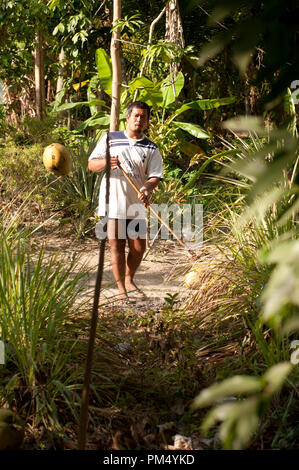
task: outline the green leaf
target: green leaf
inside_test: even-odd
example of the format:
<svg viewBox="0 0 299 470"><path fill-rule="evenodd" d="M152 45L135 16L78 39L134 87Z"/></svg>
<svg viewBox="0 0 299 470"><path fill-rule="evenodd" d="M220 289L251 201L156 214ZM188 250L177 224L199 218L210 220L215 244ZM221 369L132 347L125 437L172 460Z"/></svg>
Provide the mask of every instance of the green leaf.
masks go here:
<svg viewBox="0 0 299 470"><path fill-rule="evenodd" d="M199 100L188 103L186 103L183 105L176 111L175 116L177 116L182 113L190 109L199 110L205 110L217 108L221 106L232 104L234 101L235 103L236 98L232 96L232 97L221 98L217 99L211 99Z"/></svg>
<svg viewBox="0 0 299 470"><path fill-rule="evenodd" d="M65 27L63 24L64 23L59 23L54 29L52 34L55 35L59 32L64 33Z"/></svg>
<svg viewBox="0 0 299 470"><path fill-rule="evenodd" d="M63 111L80 107L85 106L97 106L101 105L106 107L106 103L102 100L94 100L90 101L82 102L77 102L65 103L55 109L57 110L55 111L59 112Z"/></svg>
<svg viewBox="0 0 299 470"><path fill-rule="evenodd" d="M258 133L264 133L265 131L263 127L262 120L262 118L255 116L239 116L236 118L234 118L227 120L222 124L223 128L234 131L240 131L238 132L246 131Z"/></svg>
<svg viewBox="0 0 299 470"><path fill-rule="evenodd" d="M299 316L292 316L289 320L285 321L285 323L282 329L282 334L285 335L292 333L298 330L299 330Z"/></svg>
<svg viewBox="0 0 299 470"><path fill-rule="evenodd" d="M215 407L208 413L201 426L201 431L205 433L218 422L222 422L220 427L219 436L225 449L231 449L236 450L245 448L249 443L252 435L257 428L259 421L258 409L259 407L259 399L256 397L251 397L241 402L228 403Z"/></svg>
<svg viewBox="0 0 299 470"><path fill-rule="evenodd" d="M191 142L184 141L180 141L179 146L180 150L189 157L191 158L195 155L205 155L205 154L201 148L197 145Z"/></svg>
<svg viewBox="0 0 299 470"><path fill-rule="evenodd" d="M96 126L105 127L103 128L108 128L110 123L110 115L101 111L94 115L85 121L79 126L75 129L78 131L87 130L85 129L93 128ZM120 114L119 118L120 124L120 130L124 130L125 128L126 127L122 124L125 122L125 114L121 113Z"/></svg>
<svg viewBox="0 0 299 470"><path fill-rule="evenodd" d="M98 72L101 82L101 84L105 92L110 96L112 96L112 63L111 59L104 49L99 48L96 52L96 64Z"/></svg>
<svg viewBox="0 0 299 470"><path fill-rule="evenodd" d="M286 263L295 264L299 263L299 240L290 240L292 241L287 241L282 244L280 244L270 252L267 262L270 264L279 263Z"/></svg>
<svg viewBox="0 0 299 470"><path fill-rule="evenodd" d="M125 117L121 119L120 117L119 127L120 132L121 131L126 129L126 121Z"/></svg>
<svg viewBox="0 0 299 470"><path fill-rule="evenodd" d="M264 305L262 314L264 322L269 322L279 328L284 317L283 308L291 303L295 305L299 306L299 256L299 240L292 240L286 241L273 248L266 258L267 264L278 264L272 271L270 278L263 292L262 298Z"/></svg>
<svg viewBox="0 0 299 470"><path fill-rule="evenodd" d="M172 121L172 125L183 130L200 139L209 139L210 137L201 127L195 124L186 123L184 122Z"/></svg>
<svg viewBox="0 0 299 470"><path fill-rule="evenodd" d="M183 188L181 191L182 195L183 194L193 187L201 174L205 171L206 168L212 161L225 155L229 155L233 154L237 151L235 150L227 150L229 151L222 152L218 154L212 156L205 161L195 173L185 186Z"/></svg>
<svg viewBox="0 0 299 470"><path fill-rule="evenodd" d="M254 153L248 152L244 153L245 159L237 161L230 166L231 170L236 171L246 177L255 182L248 196L248 201L253 201L255 197L260 195L273 188L274 183L283 183L285 176L284 171L297 159L298 145L298 140L288 133L279 131L275 131L270 134L270 142L262 147L259 151Z"/></svg>
<svg viewBox="0 0 299 470"><path fill-rule="evenodd" d="M163 99L163 96L161 92L158 88L154 88L150 89L145 89L145 90L141 92L139 99L143 101L149 105L150 106L157 107L155 108L160 107Z"/></svg>
<svg viewBox="0 0 299 470"><path fill-rule="evenodd" d="M213 40L202 47L199 58L199 65L203 65L205 62L213 57L223 50L227 44L231 41L231 33L230 31L226 31L218 34Z"/></svg>
<svg viewBox="0 0 299 470"><path fill-rule="evenodd" d="M92 128L96 126L103 126L108 127L110 123L110 115L105 114L102 112L100 112L85 121L75 129L78 131L82 131L85 130L89 128Z"/></svg>
<svg viewBox="0 0 299 470"><path fill-rule="evenodd" d="M236 404L235 410L233 410L233 417L230 418L232 426L231 427L232 435L227 437L229 439L223 439L225 449L241 450L247 447L250 443L253 434L259 426L259 399L256 397L252 397L248 399ZM220 427L220 438L222 439L226 430L225 422ZM235 416L235 422L233 421Z"/></svg>
<svg viewBox="0 0 299 470"><path fill-rule="evenodd" d="M281 227L297 213L298 213L299 209L299 199L295 199L292 204L291 201L289 207L285 208L282 212L282 214L277 224L279 228L280 227Z"/></svg>
<svg viewBox="0 0 299 470"><path fill-rule="evenodd" d="M266 398L270 398L273 394L278 392L281 388L287 377L293 369L293 365L289 362L282 362L273 366L269 369L267 371L263 376L266 381L266 386L263 393Z"/></svg>
<svg viewBox="0 0 299 470"><path fill-rule="evenodd" d="M139 94L139 99L145 102L151 106L161 106L163 99L163 95L159 87L150 80L145 77L138 77L130 82L129 87L129 91L132 93L138 89L140 89Z"/></svg>
<svg viewBox="0 0 299 470"><path fill-rule="evenodd" d="M162 93L163 97L163 101L161 107L166 108L175 101L175 100L179 95L184 85L184 77L182 73L183 72L179 72L175 78L174 83L172 83L172 77L169 75L166 79L162 81L161 88ZM175 89L175 94L174 92Z"/></svg>
<svg viewBox="0 0 299 470"><path fill-rule="evenodd" d="M271 323L272 326L278 327L283 319L280 313L283 308L291 302L298 303L299 297L298 298L299 286L294 272L290 265L283 264L274 269L263 293L262 299L264 303L264 306L262 314L263 321ZM298 300L296 301L296 296Z"/></svg>
<svg viewBox="0 0 299 470"><path fill-rule="evenodd" d="M136 14L128 18L127 14L124 18L119 19L111 29L111 32L115 31L118 28L120 28L120 32L124 32L122 31L127 27L130 32L134 33L135 29L139 29L144 23L141 19L140 21L141 16L140 14Z"/></svg>
<svg viewBox="0 0 299 470"><path fill-rule="evenodd" d="M58 107L60 106L63 99L65 95L66 91L67 90L63 89L56 95L56 99L54 103L53 110L55 112L57 108Z"/></svg>
<svg viewBox="0 0 299 470"><path fill-rule="evenodd" d="M97 106L93 104L90 104L96 100L96 95L95 91L98 87L99 83L99 79L98 75L94 75L90 80L88 86L87 92L87 96L90 108L90 111L92 116L96 114L97 112Z"/></svg>
<svg viewBox="0 0 299 470"><path fill-rule="evenodd" d="M205 407L210 405L214 402L220 399L230 395L249 394L259 392L262 388L262 384L259 378L247 376L234 376L234 377L227 379L220 383L215 384L208 388L203 390L195 399L192 405L192 408Z"/></svg>
<svg viewBox="0 0 299 470"><path fill-rule="evenodd" d="M155 85L152 81L145 77L138 77L134 79L129 83L129 89L132 93L133 92L138 88L154 88L155 86Z"/></svg>
<svg viewBox="0 0 299 470"><path fill-rule="evenodd" d="M274 183L278 183L283 184L284 180L284 171L295 159L296 155L292 153L288 153L282 149L281 155L273 160L269 165L265 165L259 177L248 196L248 200L254 200L255 197L260 195L267 191L272 187Z"/></svg>
<svg viewBox="0 0 299 470"><path fill-rule="evenodd" d="M272 205L279 201L283 194L283 188L279 187L275 187L270 191L264 192L261 196L256 198L253 203L244 210L239 219L236 223L236 227L238 227L238 230L243 230L248 223L253 219L255 219L259 222L263 221L265 217L267 212Z"/></svg>
<svg viewBox="0 0 299 470"><path fill-rule="evenodd" d="M215 407L207 414L201 426L201 431L202 431L204 435L209 429L220 421L224 421L228 417L230 416L236 404L234 403L225 403L225 404Z"/></svg>

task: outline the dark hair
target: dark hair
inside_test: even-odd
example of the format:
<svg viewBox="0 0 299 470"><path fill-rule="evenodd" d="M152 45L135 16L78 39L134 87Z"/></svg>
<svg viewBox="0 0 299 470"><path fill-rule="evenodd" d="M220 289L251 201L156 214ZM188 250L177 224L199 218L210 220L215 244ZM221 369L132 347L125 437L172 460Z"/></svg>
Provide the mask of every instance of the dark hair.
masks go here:
<svg viewBox="0 0 299 470"><path fill-rule="evenodd" d="M128 106L127 110L127 114L130 116L133 109L136 108L143 109L147 110L148 118L148 119L150 118L150 114L151 110L149 106L144 102L140 101L134 101Z"/></svg>

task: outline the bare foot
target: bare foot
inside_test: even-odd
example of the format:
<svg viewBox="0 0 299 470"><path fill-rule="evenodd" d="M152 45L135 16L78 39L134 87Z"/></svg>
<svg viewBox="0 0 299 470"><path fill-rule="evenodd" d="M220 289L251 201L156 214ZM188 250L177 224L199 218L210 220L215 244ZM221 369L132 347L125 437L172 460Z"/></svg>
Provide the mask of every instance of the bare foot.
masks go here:
<svg viewBox="0 0 299 470"><path fill-rule="evenodd" d="M126 291L124 292L119 292L118 299L123 300L127 300L128 298L127 292Z"/></svg>
<svg viewBox="0 0 299 470"><path fill-rule="evenodd" d="M127 300L128 299L128 295L124 294L122 294L118 296L118 299L121 300Z"/></svg>
<svg viewBox="0 0 299 470"><path fill-rule="evenodd" d="M134 283L132 279L126 278L125 283L126 290L127 292L130 291L137 289L137 287L135 283Z"/></svg>
<svg viewBox="0 0 299 470"><path fill-rule="evenodd" d="M142 298L145 297L146 297L144 292L140 289L137 286L132 280L127 281L126 279L126 288L127 294Z"/></svg>

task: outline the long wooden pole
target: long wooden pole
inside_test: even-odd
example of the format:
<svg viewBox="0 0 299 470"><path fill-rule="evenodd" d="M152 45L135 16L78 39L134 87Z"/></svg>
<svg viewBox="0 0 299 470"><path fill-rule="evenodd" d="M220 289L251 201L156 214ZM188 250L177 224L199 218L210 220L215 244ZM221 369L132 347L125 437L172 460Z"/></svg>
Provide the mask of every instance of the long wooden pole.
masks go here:
<svg viewBox="0 0 299 470"><path fill-rule="evenodd" d="M119 128L120 99L121 83L121 69L120 46L120 28L116 28L112 33L111 48L112 72L112 99L110 121L110 131L117 131ZM121 0L113 0L113 27L121 17Z"/></svg>
<svg viewBox="0 0 299 470"><path fill-rule="evenodd" d="M45 116L45 92L44 69L44 53L41 33L38 31L35 38L36 43L35 54L35 84L36 106L36 111L38 119L42 120Z"/></svg>
<svg viewBox="0 0 299 470"><path fill-rule="evenodd" d="M82 392L82 397L80 415L80 419L78 435L78 450L85 450L88 420L89 397L92 366L94 346L98 319L98 311L101 288L103 274L105 251L106 237L101 240L100 247L99 260L96 279L91 320L87 354L85 371L84 382ZM108 132L106 143L106 167L105 171L106 181L106 209L109 205L110 187L110 153L109 134Z"/></svg>
<svg viewBox="0 0 299 470"><path fill-rule="evenodd" d="M103 270L105 247L106 238L101 240L98 266L94 297L89 339L85 373L82 395L82 399L80 415L80 420L78 438L78 448L84 451L86 444L86 440L88 420L89 396L92 367L93 353L96 334L96 329L98 318L98 309L101 287ZM121 78L121 66L119 46L120 30L118 27L112 34L111 49L111 55L113 71L112 92L112 102L110 120L110 131L115 131L119 129L120 96ZM106 212L109 205L110 177L110 154L109 133L107 134L106 151ZM113 5L113 26L121 16L121 0L114 0Z"/></svg>
<svg viewBox="0 0 299 470"><path fill-rule="evenodd" d="M183 241L179 238L178 237L169 226L160 216L150 204L146 204L149 209L157 218L169 231L176 239L183 248L187 250L194 260L197 260L198 258L194 251L188 248ZM118 165L120 170L121 170L127 180L134 189L139 196L141 193L138 188L126 172L121 166L122 165Z"/></svg>

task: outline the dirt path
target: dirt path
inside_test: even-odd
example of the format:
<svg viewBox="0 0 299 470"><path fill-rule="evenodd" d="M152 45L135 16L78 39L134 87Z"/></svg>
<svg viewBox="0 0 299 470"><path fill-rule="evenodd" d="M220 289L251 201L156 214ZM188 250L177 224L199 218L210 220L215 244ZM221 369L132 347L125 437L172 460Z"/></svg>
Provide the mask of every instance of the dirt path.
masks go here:
<svg viewBox="0 0 299 470"><path fill-rule="evenodd" d="M186 251L172 241L168 240L155 242L152 248L147 251L139 269L136 274L135 279L137 286L142 289L146 295L146 299L137 299L135 303L139 305L142 303L145 308L163 304L167 294L173 294L178 293L178 300L182 301L188 296L188 292L183 283L184 275L190 263L190 259L187 255ZM97 241L88 241L84 243L84 247L78 246L72 253L78 253L80 257L79 265L88 270L86 289L86 295L92 298L96 277L99 254L99 247ZM111 269L109 248L106 247L102 289L100 299L100 304L118 303L118 292Z"/></svg>
<svg viewBox="0 0 299 470"><path fill-rule="evenodd" d="M143 260L135 276L135 281L138 287L143 290L146 295L146 300L137 300L137 304L143 303L145 307L151 308L155 305L162 305L167 294L173 294L178 293L178 300L182 301L186 299L190 293L184 286L184 276L186 272L191 265L191 260L186 251L177 242L170 240L157 240L153 244L146 252ZM67 243L68 238L64 233L60 236L56 234L46 235L42 233L36 240L39 246L43 246L47 253L52 254L59 251L64 261L69 264L73 258L79 259L77 270L82 269L87 271L84 281L84 294L91 305L93 296L99 258L99 242L95 239L85 239L82 243L72 239ZM100 304L114 304L118 301L118 292L111 269L109 248L106 244L104 268L102 287L100 298Z"/></svg>
<svg viewBox="0 0 299 470"><path fill-rule="evenodd" d="M117 291L111 270L109 247L106 248L102 289L100 297L99 320L93 366L97 394L93 398L95 407L93 411L94 425L89 436L89 444L92 449L208 449L218 446L216 439L205 439L200 436L199 424L206 411L200 411L194 416L190 413L189 406L196 395L216 380L217 369L224 373L240 352L239 346L244 337L243 324L236 325L231 317L227 323L222 323L219 314L216 322L212 312L213 306L206 312L207 302L215 299L213 290L211 299L203 296L193 308L187 308L184 301L194 296L195 291L186 289L183 282L185 273L193 264L186 252L175 241L155 241L151 250L147 253L136 275L136 283L148 295L146 300L140 299L126 308L117 299ZM66 266L74 259L79 259L75 272L82 269L85 273L82 281L84 306L75 312L73 327L80 331L80 346L86 348L89 332L89 318L92 310L94 291L99 255L99 242L95 239L85 239L82 243L72 240L66 233L54 236L52 231L51 235L41 234L37 244L44 246L49 255L58 251ZM212 247L206 247L200 252L203 265L205 257L217 259ZM180 305L170 306L164 301L167 294L176 294ZM176 443L177 438L184 435L187 443ZM75 432L69 436L76 441ZM80 360L86 356L80 354Z"/></svg>

